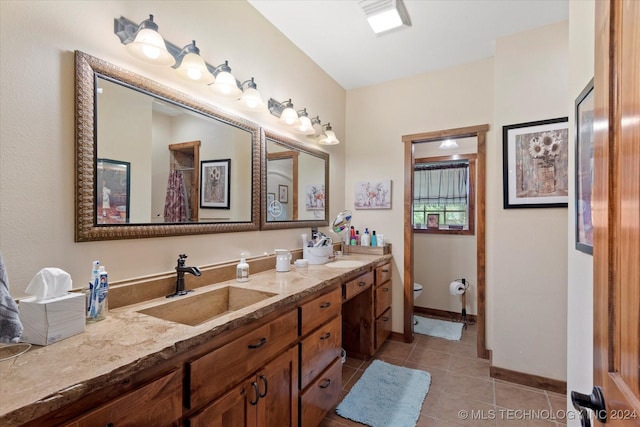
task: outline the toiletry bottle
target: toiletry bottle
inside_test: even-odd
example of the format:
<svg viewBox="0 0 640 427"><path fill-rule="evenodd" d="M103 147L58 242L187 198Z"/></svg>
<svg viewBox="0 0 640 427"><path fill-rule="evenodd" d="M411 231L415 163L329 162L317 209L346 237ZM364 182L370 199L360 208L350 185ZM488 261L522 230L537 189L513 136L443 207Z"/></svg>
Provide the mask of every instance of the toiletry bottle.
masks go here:
<svg viewBox="0 0 640 427"><path fill-rule="evenodd" d="M108 291L108 275L104 266L99 266L98 273L94 281L93 290L91 294L91 301L87 321L90 322L95 322L105 319L106 303Z"/></svg>
<svg viewBox="0 0 640 427"><path fill-rule="evenodd" d="M98 280L99 272L99 261L97 260L92 262L92 269L88 283L88 285L84 292L86 296L86 318L89 322L89 313L91 309L91 306L93 299L95 285Z"/></svg>
<svg viewBox="0 0 640 427"><path fill-rule="evenodd" d="M360 245L360 237L361 239L359 232L359 230L356 230L356 245Z"/></svg>
<svg viewBox="0 0 640 427"><path fill-rule="evenodd" d="M384 247L385 243L384 235L382 234L378 234L377 237L377 246L380 247Z"/></svg>
<svg viewBox="0 0 640 427"><path fill-rule="evenodd" d="M241 253L241 258L240 262L237 266L237 282L247 282L249 279L249 265L246 261L244 253Z"/></svg>
<svg viewBox="0 0 640 427"><path fill-rule="evenodd" d="M377 245L377 239L376 232L374 229L372 232L371 241L371 245L372 247L376 247Z"/></svg>
<svg viewBox="0 0 640 427"><path fill-rule="evenodd" d="M368 228L365 228L365 231L361 238L361 245L364 246L370 246L370 236Z"/></svg>
<svg viewBox="0 0 640 427"><path fill-rule="evenodd" d="M356 234L354 226L351 226L350 229L350 245L354 246L357 244L356 239Z"/></svg>

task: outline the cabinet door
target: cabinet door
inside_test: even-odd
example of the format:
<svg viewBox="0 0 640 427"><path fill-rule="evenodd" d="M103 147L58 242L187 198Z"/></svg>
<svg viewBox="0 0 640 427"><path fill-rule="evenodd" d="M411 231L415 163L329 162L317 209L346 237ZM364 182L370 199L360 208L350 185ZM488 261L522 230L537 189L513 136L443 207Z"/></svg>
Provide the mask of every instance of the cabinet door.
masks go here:
<svg viewBox="0 0 640 427"><path fill-rule="evenodd" d="M257 375L256 379L260 398L258 407L257 426L285 427L297 425L298 413L297 393L298 351L297 347L293 347L266 365Z"/></svg>
<svg viewBox="0 0 640 427"><path fill-rule="evenodd" d="M388 308L376 321L376 351L379 349L391 333L391 326L392 308Z"/></svg>
<svg viewBox="0 0 640 427"><path fill-rule="evenodd" d="M391 306L392 300L392 296L391 289L392 281L388 281L378 286L375 290L375 316L378 317L388 308Z"/></svg>
<svg viewBox="0 0 640 427"><path fill-rule="evenodd" d="M182 371L174 371L135 390L125 394L115 400L87 413L66 426L70 427L117 426L177 426L182 413Z"/></svg>
<svg viewBox="0 0 640 427"><path fill-rule="evenodd" d="M332 320L323 325L301 341L300 346L301 363L300 382L300 389L304 390L313 379L323 371L332 361L340 356L340 350L342 342L342 322L341 316L337 316Z"/></svg>
<svg viewBox="0 0 640 427"><path fill-rule="evenodd" d="M342 366L340 358L338 358L301 394L301 427L311 427L318 426L327 413L340 402L341 392Z"/></svg>
<svg viewBox="0 0 640 427"><path fill-rule="evenodd" d="M188 425L191 427L256 427L256 417L259 398L259 394L258 385L254 377L233 388L197 414L188 419Z"/></svg>

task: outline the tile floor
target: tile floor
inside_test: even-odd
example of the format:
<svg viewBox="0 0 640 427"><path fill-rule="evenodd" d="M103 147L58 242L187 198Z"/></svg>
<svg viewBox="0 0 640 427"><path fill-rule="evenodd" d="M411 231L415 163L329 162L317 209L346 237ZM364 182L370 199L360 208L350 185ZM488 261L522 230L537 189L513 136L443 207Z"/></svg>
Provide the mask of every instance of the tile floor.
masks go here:
<svg viewBox="0 0 640 427"><path fill-rule="evenodd" d="M389 339L376 354L376 358L398 365L428 371L433 380L422 408L417 427L474 426L509 427L566 426L566 420L562 419L566 408L566 399L563 395L493 379L489 375L489 361L476 358L476 325L471 325L463 332L461 341L453 341L416 334L414 342L410 344ZM371 362L348 358L342 369L343 397L347 393ZM338 416L333 412L325 417L320 427L354 427L363 425ZM468 418L464 419L458 414L462 411L475 412L475 419Z"/></svg>

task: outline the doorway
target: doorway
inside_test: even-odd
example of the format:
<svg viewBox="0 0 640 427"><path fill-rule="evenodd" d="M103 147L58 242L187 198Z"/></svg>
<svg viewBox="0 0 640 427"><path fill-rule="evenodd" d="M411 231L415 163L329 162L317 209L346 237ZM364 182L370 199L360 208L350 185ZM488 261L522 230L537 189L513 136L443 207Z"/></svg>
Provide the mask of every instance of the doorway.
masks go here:
<svg viewBox="0 0 640 427"><path fill-rule="evenodd" d="M477 142L476 165L477 169L476 198L477 221L476 226L476 248L477 264L475 281L477 285L477 357L489 359L489 352L486 347L485 312L485 279L486 241L485 217L486 195L486 134L489 129L489 124L475 126L409 135L403 136L404 147L404 168L405 172L404 183L404 304L403 322L405 342L413 342L413 315L414 251L413 216L413 199L415 156L414 149L416 144L460 138L476 138Z"/></svg>

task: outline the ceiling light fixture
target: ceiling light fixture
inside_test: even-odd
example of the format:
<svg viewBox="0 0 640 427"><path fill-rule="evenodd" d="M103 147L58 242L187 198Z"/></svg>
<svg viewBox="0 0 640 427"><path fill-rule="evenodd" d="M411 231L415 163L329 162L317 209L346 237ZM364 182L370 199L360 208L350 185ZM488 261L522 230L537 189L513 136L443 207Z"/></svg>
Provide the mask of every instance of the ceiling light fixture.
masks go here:
<svg viewBox="0 0 640 427"><path fill-rule="evenodd" d="M410 27L411 21L405 6L402 0L360 0L358 3L365 13L368 22L375 34L382 34L396 29Z"/></svg>
<svg viewBox="0 0 640 427"><path fill-rule="evenodd" d="M180 54L180 60L176 70L179 75L186 79L200 83L209 84L213 83L215 79L214 75L209 71L205 62L200 55L200 50L196 46L195 39L191 43L183 48Z"/></svg>
<svg viewBox="0 0 640 427"><path fill-rule="evenodd" d="M449 139L442 141L441 145L440 143L439 149L452 149L457 148L459 147L456 141L454 140Z"/></svg>

